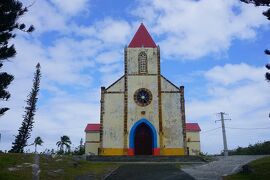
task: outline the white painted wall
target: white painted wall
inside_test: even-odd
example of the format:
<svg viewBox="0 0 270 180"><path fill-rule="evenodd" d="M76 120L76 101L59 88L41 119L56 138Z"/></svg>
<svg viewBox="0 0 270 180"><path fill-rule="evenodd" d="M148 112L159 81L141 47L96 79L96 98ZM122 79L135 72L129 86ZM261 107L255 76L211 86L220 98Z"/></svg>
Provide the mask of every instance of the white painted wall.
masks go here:
<svg viewBox="0 0 270 180"><path fill-rule="evenodd" d="M150 121L150 122L155 128L157 132L158 133L159 125L158 120L159 122L158 114L159 116L158 109L158 97L157 99L158 94L157 81L157 76L128 76L128 131L130 132L131 129L136 122L143 118L144 118ZM152 100L150 104L144 107L137 105L135 101L134 100L134 94L136 90L141 88L145 88L151 91L152 96ZM142 111L146 112L143 116ZM158 134L157 135L158 138Z"/></svg>
<svg viewBox="0 0 270 180"><path fill-rule="evenodd" d="M164 142L165 148L179 148L183 147L183 143L182 124L180 108L180 93L162 93L162 116L163 122Z"/></svg>
<svg viewBox="0 0 270 180"><path fill-rule="evenodd" d="M100 143L99 144L100 139L100 135L99 131L95 132L86 132L85 145L85 152L87 155L90 154L98 155L98 150Z"/></svg>
<svg viewBox="0 0 270 180"><path fill-rule="evenodd" d="M198 132L187 132L187 147L189 147L189 154L192 155L198 155L200 151L200 133Z"/></svg>
<svg viewBox="0 0 270 180"><path fill-rule="evenodd" d="M105 111L103 118L103 148L123 148L123 137L124 107L124 94L106 94L105 92L104 99L104 113Z"/></svg>

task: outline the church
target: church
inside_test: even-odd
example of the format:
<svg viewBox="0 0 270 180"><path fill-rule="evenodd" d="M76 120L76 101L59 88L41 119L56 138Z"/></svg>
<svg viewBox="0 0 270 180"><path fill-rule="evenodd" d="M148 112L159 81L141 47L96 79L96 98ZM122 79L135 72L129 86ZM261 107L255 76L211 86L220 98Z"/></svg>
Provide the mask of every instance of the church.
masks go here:
<svg viewBox="0 0 270 180"><path fill-rule="evenodd" d="M184 86L177 86L161 75L160 60L160 49L154 41L143 24L141 24L130 43L124 50L124 75L108 87L101 87L100 114L100 124L88 124L85 130L86 134L86 141L85 145L86 153L104 156L127 156L142 155L171 156L186 155L190 153L189 147L187 147L188 142L186 125L184 91ZM200 150L200 142L198 134L200 129L197 123L189 124L196 133L195 149Z"/></svg>

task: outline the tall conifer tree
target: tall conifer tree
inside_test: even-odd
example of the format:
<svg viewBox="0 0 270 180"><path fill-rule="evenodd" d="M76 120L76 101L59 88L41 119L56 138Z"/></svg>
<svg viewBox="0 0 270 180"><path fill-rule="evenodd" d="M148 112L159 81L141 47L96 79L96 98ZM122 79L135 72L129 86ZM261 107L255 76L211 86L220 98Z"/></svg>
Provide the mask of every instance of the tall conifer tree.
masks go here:
<svg viewBox="0 0 270 180"><path fill-rule="evenodd" d="M27 29L26 30L26 25L22 23L18 23L18 19L27 12L27 8L23 6L21 2L17 0L0 0L0 71L3 65L3 62L15 56L16 52L14 45L11 45L7 42L11 39L16 37L15 36L14 30L18 29L23 31L26 32L31 32L35 29L33 28L35 27L31 26ZM11 83L14 78L13 76L5 72L0 72L0 100L8 101L10 94L7 90L8 85ZM0 116L2 116L9 108L5 107L0 107Z"/></svg>
<svg viewBox="0 0 270 180"><path fill-rule="evenodd" d="M34 116L36 111L36 104L38 99L38 95L40 84L41 73L40 69L40 65L39 62L36 66L36 71L34 75L33 84L32 90L31 91L26 102L27 102L27 106L25 108L25 114L23 117L23 121L21 126L19 130L19 134L15 137L15 142L14 142L11 150L10 151L10 152L19 153L23 153L24 147L28 146L27 145L27 140L30 138L32 129L33 127L34 120Z"/></svg>
<svg viewBox="0 0 270 180"><path fill-rule="evenodd" d="M268 6L269 8L270 4L270 0L239 0L245 3L251 3L255 5L256 6ZM270 22L270 8L262 13L264 14L262 15L266 16L266 17ZM266 72L265 77L268 82L270 82L270 73L268 72ZM270 55L270 50L267 49L264 51L266 55ZM265 67L270 71L270 63L267 63Z"/></svg>

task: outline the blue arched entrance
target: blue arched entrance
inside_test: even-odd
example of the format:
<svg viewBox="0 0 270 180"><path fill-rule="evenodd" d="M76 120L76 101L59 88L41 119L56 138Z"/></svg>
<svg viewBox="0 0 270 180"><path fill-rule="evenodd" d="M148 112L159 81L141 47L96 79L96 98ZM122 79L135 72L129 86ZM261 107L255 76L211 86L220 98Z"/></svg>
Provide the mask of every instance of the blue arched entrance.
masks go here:
<svg viewBox="0 0 270 180"><path fill-rule="evenodd" d="M134 124L130 131L129 138L129 155L139 154L142 155L153 155L158 154L155 153L157 149L157 134L154 126L146 119L141 119ZM150 154L149 153L149 151L148 150L150 145ZM145 148L144 151L142 151L142 148ZM152 144L147 144L147 143L151 143ZM143 137L141 136L142 134L143 136Z"/></svg>

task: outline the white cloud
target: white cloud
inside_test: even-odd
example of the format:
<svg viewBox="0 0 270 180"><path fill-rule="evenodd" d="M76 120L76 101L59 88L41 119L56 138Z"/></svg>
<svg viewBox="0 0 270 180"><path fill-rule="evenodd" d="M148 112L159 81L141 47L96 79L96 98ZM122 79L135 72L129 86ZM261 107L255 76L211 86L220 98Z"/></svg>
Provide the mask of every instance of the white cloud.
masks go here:
<svg viewBox="0 0 270 180"><path fill-rule="evenodd" d="M83 70L90 68L93 68L95 64L91 57L97 53L95 49L92 47L96 45L93 40L78 40L62 38L57 41L51 46L44 47L43 45L38 43L34 41L30 41L26 39L17 37L15 44L16 43L17 54L16 59L12 60L12 63L7 64L4 68L9 72L13 73L17 77L21 79L26 78L31 78L33 70L36 64L40 61L42 70L43 80L53 82L60 84L67 84L71 85L78 84L87 84L89 85L91 81L91 77L83 74Z"/></svg>
<svg viewBox="0 0 270 180"><path fill-rule="evenodd" d="M53 6L46 2L41 1L45 4L38 4L48 8L48 16L35 10L34 9L30 17L25 17L26 23L33 23L39 30L30 35L22 35L19 33L14 42L17 50L17 56L10 63L6 63L3 70L15 75L15 79L9 89L12 95L11 99L5 103L11 109L1 118L0 125L0 129L2 133L3 149L9 149L14 138L21 123L26 98L32 86L33 75L37 62L41 62L41 70L42 74L41 83L41 90L38 103L38 110L35 119L34 129L30 143L35 136L41 135L45 142L44 146L55 148L55 143L60 136L64 134L68 135L77 142L84 136L84 129L87 123L95 122L99 122L99 103L100 89L95 87L101 85L105 86L119 78L120 70L122 76L123 66L118 63L123 57L118 49L123 48L123 44L129 33L130 25L124 21L109 19L96 22L96 24L84 27L87 29L94 29L95 33L86 35L87 37L82 38L78 26L74 23L67 32L65 29L70 22L67 18L57 12ZM46 35L52 31L62 34L65 30L66 36L57 36L57 40L47 40ZM54 26L55 21L51 16L60 17L59 26ZM97 77L96 72L102 72L102 77ZM36 12L37 17L33 16Z"/></svg>
<svg viewBox="0 0 270 180"><path fill-rule="evenodd" d="M36 1L26 0L23 2L25 7L32 5L28 8L28 12L19 20L28 25L34 24L35 30L34 34L40 34L48 32L52 32L62 34L67 34L71 33L73 29L77 25L74 20L73 22L71 17L78 16L85 16L89 11L89 0L65 0L64 2L60 0L52 0L46 1L42 0Z"/></svg>
<svg viewBox="0 0 270 180"><path fill-rule="evenodd" d="M230 64L226 64L223 68L222 66L217 66L206 72L205 76L207 79L219 84L227 85L231 84L236 83L243 80L258 81L262 81L263 77L263 73L265 70L265 68L264 67L256 68L253 67L243 63L239 64L235 64L237 65Z"/></svg>
<svg viewBox="0 0 270 180"><path fill-rule="evenodd" d="M50 31L59 31L59 33L63 33L67 31L69 31L69 29L67 25L67 21L69 17L62 14L53 6L47 1L41 0L43 1L38 0L40 1L35 1L35 2L32 6L28 8L29 11L22 17L21 21L26 24L28 25L33 24L35 28L34 34L39 34ZM26 3L23 4L26 6L32 3L30 2Z"/></svg>
<svg viewBox="0 0 270 180"><path fill-rule="evenodd" d="M262 8L255 8L234 0L203 0L199 1L185 0L176 0L168 1L156 0L152 1L146 0L139 0L138 7L133 11L133 15L137 16L143 19L145 23L151 26L150 30L161 37L161 41L158 42L166 57L174 56L178 56L190 59L194 59L213 53L222 53L227 51L234 39L247 39L254 38L256 34L255 29L267 23L267 19L261 15Z"/></svg>
<svg viewBox="0 0 270 180"><path fill-rule="evenodd" d="M270 127L268 115L270 105L269 101L270 97L270 86L264 79L265 68L261 67L256 67L242 63L240 64L226 64L228 65L214 67L208 71L204 73L207 81L206 92L197 92L200 93L205 93L206 99L193 99L187 102L187 116L190 121L195 121L199 123L203 131L217 127L220 127L220 121L216 124L213 122L221 117L214 115L219 112L225 112L229 114L228 118L232 118L232 121L226 121L226 126L230 127L245 128L266 127ZM268 140L269 136L266 135L267 129L258 131L235 129L228 129L228 136L229 148L235 148L238 146L246 146L250 143L255 143L259 141ZM201 138L201 142L203 147L202 151L207 151L213 153L219 153L223 147L222 147L221 129L211 132L202 133Z"/></svg>
<svg viewBox="0 0 270 180"><path fill-rule="evenodd" d="M89 84L90 79L88 75L83 75L82 71L89 68L93 68L95 64L92 58L97 53L97 49L94 48L96 45L95 41L91 40L81 40L68 39L64 38L58 40L54 45L48 48L48 53L49 59L44 63L44 68L50 80L54 80L60 83L71 83Z"/></svg>
<svg viewBox="0 0 270 180"><path fill-rule="evenodd" d="M74 27L75 31L74 31L77 35L82 36L87 36L94 37L98 39L103 42L104 46L118 46L127 43L127 40L131 34L131 26L128 22L123 20L113 19L111 17L107 17L102 20L95 22L93 25L89 26L76 26Z"/></svg>
<svg viewBox="0 0 270 180"><path fill-rule="evenodd" d="M63 0L50 0L59 10L66 14L70 16L70 15L74 15L80 13L81 15L83 14L85 10L89 9L89 1L87 0L65 0L63 3Z"/></svg>
<svg viewBox="0 0 270 180"><path fill-rule="evenodd" d="M39 150L43 150L46 148L56 148L55 144L60 138L60 136L67 135L71 138L73 145L78 146L80 138L85 138L84 129L87 123L93 123L99 121L99 101L92 101L92 94L90 97L88 93L81 93L78 97L68 93L62 94L56 94L54 98L50 98L50 100L44 101L46 97L45 93L41 91L39 98L39 102L43 101L41 105L38 106L37 114L35 115L33 132L31 133L31 137L28 141L30 144L36 136L41 136L45 143ZM1 118L0 125L0 132L3 136L2 137L1 148L8 149L11 147L11 142L14 141L14 135L18 133L17 131L20 126L21 125L25 102L18 99L16 94L13 94L12 98L8 105L11 108L3 118ZM97 93L96 91L92 89L92 93ZM29 147L29 149L33 149L33 147Z"/></svg>
<svg viewBox="0 0 270 180"><path fill-rule="evenodd" d="M96 57L96 61L99 63L104 64L110 64L121 61L123 58L122 56L124 55L120 53L116 50L114 51L112 51L101 53Z"/></svg>
<svg viewBox="0 0 270 180"><path fill-rule="evenodd" d="M131 29L130 25L126 21L120 20L116 20L109 18L107 18L102 21L100 21L95 24L96 32L98 33L95 35L105 43L110 43L114 45L117 44L122 44L126 43L131 31Z"/></svg>
<svg viewBox="0 0 270 180"><path fill-rule="evenodd" d="M120 67L121 69L120 64L112 64L108 65L105 65L103 66L98 70L102 73L108 73L109 74L115 71L120 69Z"/></svg>

